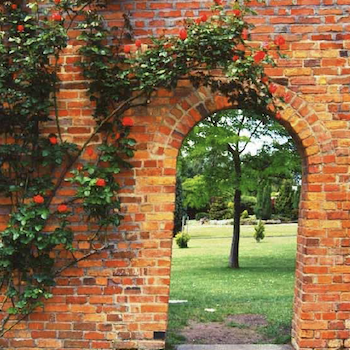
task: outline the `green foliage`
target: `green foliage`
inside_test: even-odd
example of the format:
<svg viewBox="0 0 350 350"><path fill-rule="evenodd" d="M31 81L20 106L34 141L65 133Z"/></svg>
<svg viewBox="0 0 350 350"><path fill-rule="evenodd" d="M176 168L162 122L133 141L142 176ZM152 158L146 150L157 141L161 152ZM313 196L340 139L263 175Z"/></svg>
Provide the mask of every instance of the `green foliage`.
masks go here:
<svg viewBox="0 0 350 350"><path fill-rule="evenodd" d="M247 210L249 215L254 213L254 207L256 206L257 202L257 198L252 196L242 195L241 200L241 209L244 210L242 211Z"/></svg>
<svg viewBox="0 0 350 350"><path fill-rule="evenodd" d="M174 221L174 226L173 233L175 234L180 231L182 230L182 219L186 212L185 211L183 204L183 198L182 187L181 178L177 176L176 181L175 204Z"/></svg>
<svg viewBox="0 0 350 350"><path fill-rule="evenodd" d="M255 227L254 225L254 237L258 243L265 238L265 226L264 224L260 219L258 223Z"/></svg>
<svg viewBox="0 0 350 350"><path fill-rule="evenodd" d="M227 201L222 197L214 197L210 205L209 215L210 219L214 220L231 219L233 218L233 207L228 205Z"/></svg>
<svg viewBox="0 0 350 350"><path fill-rule="evenodd" d="M210 198L216 196L233 197L234 190L237 186L237 178L233 158L233 153L239 158L241 165L240 187L243 193L255 192L258 183L263 179L274 179L284 176L283 171L288 177L293 172L298 173L298 167L293 165L298 163L299 158L294 162L287 163L282 160L289 159L296 154L292 146L288 145L294 142L289 138L285 139L286 132L276 123L269 119L267 115L258 115L250 110L229 110L209 117L205 120L196 125L184 141L178 161L178 172L184 180L184 186L188 184L188 191L184 193L186 202L190 207L203 208L209 204ZM256 156L243 153L251 143L255 142L267 135L279 140L283 138L285 146L281 146L276 142L270 147L265 146L261 152ZM252 214L256 203L256 198L242 195L242 208ZM232 152L227 151L229 146ZM273 162L276 157L279 161ZM260 163L265 163L261 167Z"/></svg>
<svg viewBox="0 0 350 350"><path fill-rule="evenodd" d="M256 191L256 183L270 183L275 188L279 188L281 183L285 179L301 179L301 159L294 142L290 137L285 137L285 131L280 134L280 137L277 136L274 142L269 145L265 144L256 155L252 156L250 155L245 156L244 161L247 173L247 188L251 191Z"/></svg>
<svg viewBox="0 0 350 350"><path fill-rule="evenodd" d="M255 210L256 217L259 219L267 220L271 218L272 212L271 191L271 185L272 184L268 183L264 186L260 186L258 190L257 203Z"/></svg>
<svg viewBox="0 0 350 350"><path fill-rule="evenodd" d="M206 182L204 176L200 175L194 176L196 177L186 179L183 183L184 199L184 205L191 208L202 209L208 207L209 198L210 200Z"/></svg>
<svg viewBox="0 0 350 350"><path fill-rule="evenodd" d="M294 190L293 198L293 202L292 219L297 219L298 217L299 206L301 191L301 185L297 186L297 190L295 192Z"/></svg>
<svg viewBox="0 0 350 350"><path fill-rule="evenodd" d="M244 210L241 214L241 219L244 219L249 218L249 214L247 210Z"/></svg>
<svg viewBox="0 0 350 350"><path fill-rule="evenodd" d="M195 215L195 220L199 221L201 219L205 218L209 218L209 214L205 212L200 212Z"/></svg>
<svg viewBox="0 0 350 350"><path fill-rule="evenodd" d="M180 232L176 234L175 239L176 242L179 248L188 248L188 243L190 240L190 235L187 233L184 232Z"/></svg>
<svg viewBox="0 0 350 350"><path fill-rule="evenodd" d="M294 193L292 186L292 181L290 180L284 180L280 189L279 194L276 200L275 209L276 207L276 212L281 215L290 218L292 218L293 205Z"/></svg>

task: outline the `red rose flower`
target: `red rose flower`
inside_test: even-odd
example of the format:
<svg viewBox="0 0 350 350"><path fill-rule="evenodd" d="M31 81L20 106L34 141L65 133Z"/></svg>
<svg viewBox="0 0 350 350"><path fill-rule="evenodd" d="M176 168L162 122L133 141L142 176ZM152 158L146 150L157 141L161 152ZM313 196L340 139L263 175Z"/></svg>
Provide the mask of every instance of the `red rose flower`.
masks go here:
<svg viewBox="0 0 350 350"><path fill-rule="evenodd" d="M58 212L60 213L64 213L68 211L68 206L64 204L60 204L57 209Z"/></svg>
<svg viewBox="0 0 350 350"><path fill-rule="evenodd" d="M56 5L60 4L61 0L54 0L55 4L58 4Z"/></svg>
<svg viewBox="0 0 350 350"><path fill-rule="evenodd" d="M261 82L265 84L268 82L268 77L267 76L263 76L261 79Z"/></svg>
<svg viewBox="0 0 350 350"><path fill-rule="evenodd" d="M281 118L281 113L279 112L277 112L275 116L277 120L280 120Z"/></svg>
<svg viewBox="0 0 350 350"><path fill-rule="evenodd" d="M56 136L53 136L49 138L49 142L53 145L56 145L58 142L58 140Z"/></svg>
<svg viewBox="0 0 350 350"><path fill-rule="evenodd" d="M87 155L91 157L94 155L94 152L92 148L88 148L86 151Z"/></svg>
<svg viewBox="0 0 350 350"><path fill-rule="evenodd" d="M103 179L99 178L98 180L97 178L96 185L96 186L101 187L105 187L106 185L106 181Z"/></svg>
<svg viewBox="0 0 350 350"><path fill-rule="evenodd" d="M140 39L137 39L135 42L136 47L139 48L142 46L142 43Z"/></svg>
<svg viewBox="0 0 350 350"><path fill-rule="evenodd" d="M12 10L16 10L18 8L17 4L11 4L11 8Z"/></svg>
<svg viewBox="0 0 350 350"><path fill-rule="evenodd" d="M201 21L204 22L206 22L208 20L208 16L205 14L204 13L201 17Z"/></svg>
<svg viewBox="0 0 350 350"><path fill-rule="evenodd" d="M239 58L239 56L238 55L234 55L232 59L235 63Z"/></svg>
<svg viewBox="0 0 350 350"><path fill-rule="evenodd" d="M24 25L18 25L17 28L18 33L19 32L23 32L25 28Z"/></svg>
<svg viewBox="0 0 350 350"><path fill-rule="evenodd" d="M239 9L235 9L234 11L233 9L233 14L237 17L241 15L241 11Z"/></svg>
<svg viewBox="0 0 350 350"><path fill-rule="evenodd" d="M39 195L37 195L33 197L33 199L34 203L38 204L42 204L44 203L44 199L43 196Z"/></svg>
<svg viewBox="0 0 350 350"><path fill-rule="evenodd" d="M277 91L277 86L273 84L270 84L269 87L269 91L272 95L273 94Z"/></svg>
<svg viewBox="0 0 350 350"><path fill-rule="evenodd" d="M128 117L124 117L122 120L122 125L124 126L128 126L130 127L134 125L134 122L132 118Z"/></svg>
<svg viewBox="0 0 350 350"><path fill-rule="evenodd" d="M58 12L54 12L56 13L53 13L51 18L52 18L53 21L60 22L62 19L61 14Z"/></svg>
<svg viewBox="0 0 350 350"><path fill-rule="evenodd" d="M197 18L195 21L196 24L199 25L200 25L202 21L201 22L201 18Z"/></svg>
<svg viewBox="0 0 350 350"><path fill-rule="evenodd" d="M276 37L274 41L275 45L280 46L284 45L285 43L286 42L284 37L280 35Z"/></svg>
<svg viewBox="0 0 350 350"><path fill-rule="evenodd" d="M247 29L243 29L242 34L242 38L243 40L247 40L248 38L248 30Z"/></svg>
<svg viewBox="0 0 350 350"><path fill-rule="evenodd" d="M214 1L217 6L222 6L223 4L222 0L214 0Z"/></svg>
<svg viewBox="0 0 350 350"><path fill-rule="evenodd" d="M182 30L181 28L179 35L180 39L184 41L185 40L187 39L188 35L187 30L183 28Z"/></svg>
<svg viewBox="0 0 350 350"><path fill-rule="evenodd" d="M129 54L131 51L131 47L129 45L125 45L124 48L124 52L125 54Z"/></svg>
<svg viewBox="0 0 350 350"><path fill-rule="evenodd" d="M258 52L254 55L254 59L255 63L258 63L262 61L266 55L264 51L260 51Z"/></svg>

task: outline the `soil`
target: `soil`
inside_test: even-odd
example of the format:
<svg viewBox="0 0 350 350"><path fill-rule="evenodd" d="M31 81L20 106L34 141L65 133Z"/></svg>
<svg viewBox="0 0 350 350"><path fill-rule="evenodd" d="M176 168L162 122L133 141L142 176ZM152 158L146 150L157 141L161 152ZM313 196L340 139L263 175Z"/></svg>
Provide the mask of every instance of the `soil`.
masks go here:
<svg viewBox="0 0 350 350"><path fill-rule="evenodd" d="M261 334L256 330L260 327L266 326L268 323L265 317L261 315L251 314L241 314L239 315L234 315L228 316L225 322L198 323L190 320L190 323L181 333L186 339L188 343L209 344L251 344L269 341Z"/></svg>

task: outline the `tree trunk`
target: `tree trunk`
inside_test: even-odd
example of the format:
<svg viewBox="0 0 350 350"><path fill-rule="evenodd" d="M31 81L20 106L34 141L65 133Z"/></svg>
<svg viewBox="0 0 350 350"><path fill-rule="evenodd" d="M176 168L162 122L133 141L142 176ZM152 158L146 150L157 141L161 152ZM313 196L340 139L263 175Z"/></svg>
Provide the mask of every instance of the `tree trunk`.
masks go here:
<svg viewBox="0 0 350 350"><path fill-rule="evenodd" d="M241 163L240 154L238 150L238 146L235 151L230 145L229 150L233 156L236 178L236 183L234 197L234 216L233 235L229 260L229 268L239 269L239 251L240 229L241 202L241 171L242 173L241 167Z"/></svg>
<svg viewBox="0 0 350 350"><path fill-rule="evenodd" d="M239 267L239 251L240 229L240 224L241 202L241 191L238 189L235 190L234 201L234 222L233 235L229 260L229 264L230 268L233 268L238 269Z"/></svg>

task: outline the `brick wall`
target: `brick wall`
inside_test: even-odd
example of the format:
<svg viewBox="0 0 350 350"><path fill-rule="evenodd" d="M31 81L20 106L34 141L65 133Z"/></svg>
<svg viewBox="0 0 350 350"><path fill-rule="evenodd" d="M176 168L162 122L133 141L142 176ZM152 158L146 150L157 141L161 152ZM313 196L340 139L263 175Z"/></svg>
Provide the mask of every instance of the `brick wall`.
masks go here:
<svg viewBox="0 0 350 350"><path fill-rule="evenodd" d="M280 84L279 93L286 95L288 101L281 122L295 139L303 156L303 190L299 224L293 330L293 340L296 350L350 349L350 241L349 198L350 92L350 71L348 53L350 45L350 0L270 0L267 4L251 3L259 15L250 19L257 25L252 38L261 42L271 40L275 33L283 33L287 40L284 49L290 60L280 60L277 68L267 70L268 75ZM162 349L166 329L169 291L176 164L176 158L183 139L194 125L209 114L228 107L226 101L203 88L195 90L184 80L174 92L159 91L150 107L129 111L136 123L132 133L138 143L132 169L120 178L124 186L122 193L126 216L123 225L108 238L114 247L65 271L53 290L54 298L45 303L44 310L35 313L0 340L5 349L37 350L41 349L64 350L117 349ZM209 1L157 1L135 0L110 2L105 14L113 24L120 25L123 11L131 11L136 34L146 42L151 34L173 33L177 31L184 17L197 16L207 11ZM64 123L64 136L80 143L89 135L93 126L91 118L92 107L85 94L85 86L79 71L73 66L75 47L70 47L65 58L61 78L65 81L60 96L60 115ZM88 230L87 226L77 222L74 227L79 245L83 248ZM6 220L0 219L0 229Z"/></svg>

